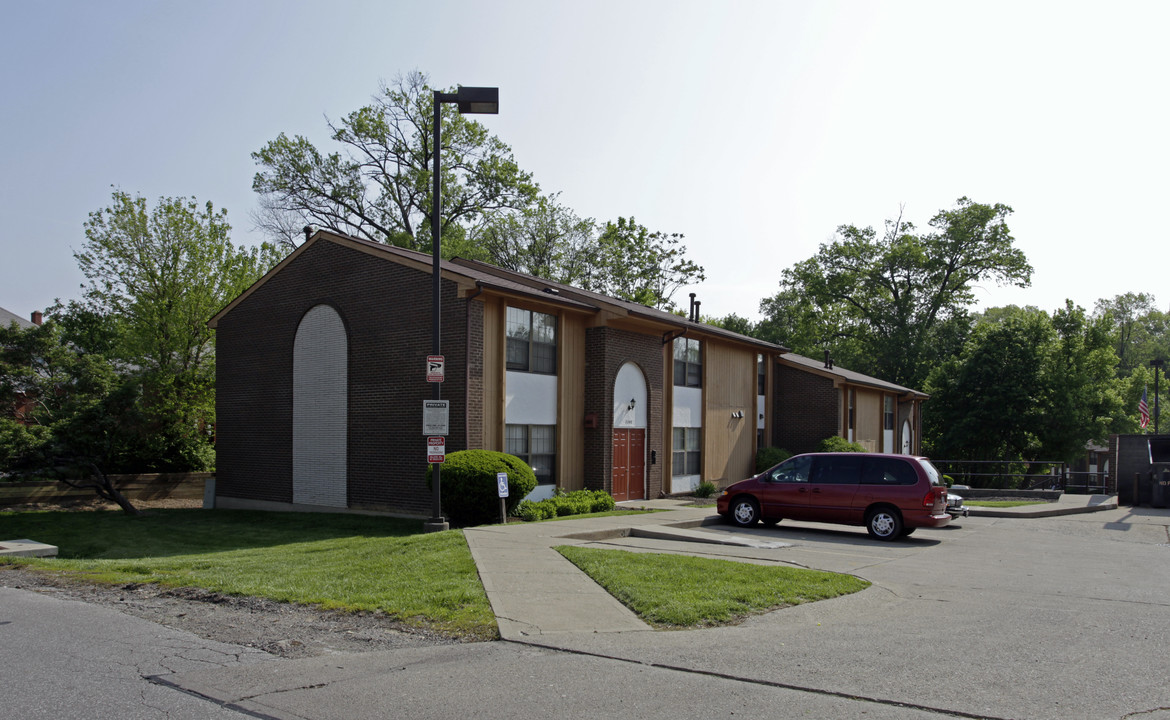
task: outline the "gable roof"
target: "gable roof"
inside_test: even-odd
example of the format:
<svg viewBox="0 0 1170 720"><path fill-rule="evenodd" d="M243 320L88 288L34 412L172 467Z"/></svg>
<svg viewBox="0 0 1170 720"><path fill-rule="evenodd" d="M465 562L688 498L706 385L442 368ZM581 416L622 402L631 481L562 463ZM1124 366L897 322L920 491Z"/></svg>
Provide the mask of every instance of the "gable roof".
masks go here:
<svg viewBox="0 0 1170 720"><path fill-rule="evenodd" d="M593 314L602 312L652 322L682 336L692 331L750 345L771 353L785 353L787 348L646 306L473 260L455 258L440 262L440 272L444 278L471 288L484 288L517 297L561 306L571 310ZM313 245L320 242L331 242L388 261L429 273L433 272L433 258L431 254L348 236L334 231L321 229L209 320L208 325L215 329L218 321Z"/></svg>
<svg viewBox="0 0 1170 720"><path fill-rule="evenodd" d="M15 322L19 328L24 329L30 328L36 326L31 321L15 314L1 307L0 308L0 326L7 328L11 323Z"/></svg>
<svg viewBox="0 0 1170 720"><path fill-rule="evenodd" d="M928 394L834 365L832 368L826 368L823 360L816 360L793 353L786 353L777 359L777 361L798 369L834 379L836 381L874 388L902 395L906 395L912 398L924 400L929 398Z"/></svg>

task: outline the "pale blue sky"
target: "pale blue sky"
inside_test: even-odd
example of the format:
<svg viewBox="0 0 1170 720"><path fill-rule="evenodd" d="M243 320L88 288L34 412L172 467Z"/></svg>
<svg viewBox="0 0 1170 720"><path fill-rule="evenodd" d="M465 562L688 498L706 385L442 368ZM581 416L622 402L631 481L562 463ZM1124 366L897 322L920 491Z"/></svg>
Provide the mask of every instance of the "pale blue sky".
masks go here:
<svg viewBox="0 0 1170 720"><path fill-rule="evenodd" d="M1167 139L1170 2L978 2L564 2L516 0L497 2L20 2L0 0L6 41L0 46L2 265L0 305L21 315L78 295L82 279L70 250L80 248L86 214L109 204L111 186L149 198L190 195L228 209L237 243L257 242L248 213L255 207L251 153L281 132L306 135L327 150L324 116L338 118L368 102L381 81L418 68L437 85L496 85L501 91L501 115L481 118L543 187L582 215L602 221L631 216L654 230L684 233L692 257L707 269L707 282L678 292L697 291L705 314L757 317L759 300L775 292L780 269L807 258L843 223L880 226L900 209L920 226L960 196L1015 207L1009 227L1036 270L1031 290L981 288L980 305L1033 304L1052 311L1067 297L1084 306L1126 291L1154 292L1164 310L1170 299L1158 280L1169 256L1164 211L1170 188L1170 143Z"/></svg>

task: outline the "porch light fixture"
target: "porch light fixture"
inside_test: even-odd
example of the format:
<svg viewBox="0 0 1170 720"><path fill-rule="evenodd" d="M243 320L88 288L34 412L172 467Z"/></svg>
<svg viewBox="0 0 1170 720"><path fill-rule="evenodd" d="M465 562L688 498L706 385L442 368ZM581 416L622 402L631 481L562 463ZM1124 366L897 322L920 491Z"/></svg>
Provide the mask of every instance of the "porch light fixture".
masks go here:
<svg viewBox="0 0 1170 720"><path fill-rule="evenodd" d="M440 356L441 234L441 104L456 104L461 114L498 114L498 87L459 87L456 93L433 92L433 162L431 223L433 264L432 293L432 353ZM427 532L446 530L449 526L441 511L441 463L432 463L433 502L433 517L423 525ZM441 400L441 383L433 382L433 400Z"/></svg>
<svg viewBox="0 0 1170 720"><path fill-rule="evenodd" d="M632 398L629 403L628 402L627 408L629 411L633 411L635 407L636 403L636 399Z"/></svg>

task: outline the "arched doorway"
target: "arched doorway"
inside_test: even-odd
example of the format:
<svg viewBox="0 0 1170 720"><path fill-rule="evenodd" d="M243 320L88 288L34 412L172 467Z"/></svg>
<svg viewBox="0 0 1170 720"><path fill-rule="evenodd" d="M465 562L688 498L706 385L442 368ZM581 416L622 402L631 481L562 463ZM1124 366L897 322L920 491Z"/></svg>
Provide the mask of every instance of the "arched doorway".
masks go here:
<svg viewBox="0 0 1170 720"><path fill-rule="evenodd" d="M633 362L627 362L618 371L614 385L613 428L613 464L611 493L616 501L645 499L646 465L646 433L648 413L647 388L644 374Z"/></svg>
<svg viewBox="0 0 1170 720"><path fill-rule="evenodd" d="M347 507L347 448L348 418L347 333L339 314L331 306L319 305L307 311L298 326L293 348L293 504Z"/></svg>

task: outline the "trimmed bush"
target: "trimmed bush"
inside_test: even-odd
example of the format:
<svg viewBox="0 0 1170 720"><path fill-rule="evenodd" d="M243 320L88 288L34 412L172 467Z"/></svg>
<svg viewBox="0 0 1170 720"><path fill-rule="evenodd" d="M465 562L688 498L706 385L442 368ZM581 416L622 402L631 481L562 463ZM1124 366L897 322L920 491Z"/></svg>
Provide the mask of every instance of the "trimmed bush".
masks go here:
<svg viewBox="0 0 1170 720"><path fill-rule="evenodd" d="M602 490L596 490L592 492L592 501L591 512L606 512L614 510L616 506L614 498L608 493ZM583 492L591 492L589 491L580 491Z"/></svg>
<svg viewBox="0 0 1170 720"><path fill-rule="evenodd" d="M538 502L534 502L529 500L523 500L519 505L517 509L516 515L526 522L532 522L542 520L557 516L555 508L549 500L543 500Z"/></svg>
<svg viewBox="0 0 1170 720"><path fill-rule="evenodd" d="M775 447L765 447L758 450L756 460L756 473L762 472L780 463L792 456L790 452L784 449Z"/></svg>
<svg viewBox="0 0 1170 720"><path fill-rule="evenodd" d="M694 496L698 498L708 498L715 494L717 487L715 483L708 481L701 481L693 492Z"/></svg>
<svg viewBox="0 0 1170 720"><path fill-rule="evenodd" d="M453 525L465 527L499 522L499 500L496 474L505 471L508 476L509 494L506 504L508 515L514 514L521 502L537 485L535 474L527 464L515 456L500 452L484 450L464 450L448 454L441 468L441 500L443 509ZM432 466L428 465L426 479L428 488L432 488Z"/></svg>
<svg viewBox="0 0 1170 720"><path fill-rule="evenodd" d="M537 521L550 518L609 511L615 509L615 502L609 494L603 491L580 490L567 493L558 490L554 497L537 502L525 501L520 504L515 514L526 522Z"/></svg>
<svg viewBox="0 0 1170 720"><path fill-rule="evenodd" d="M839 436L831 436L821 441L817 448L817 452L866 452L865 448L857 442L850 442L844 438Z"/></svg>

